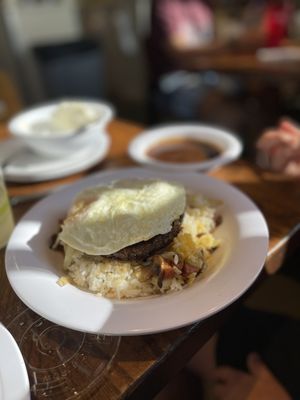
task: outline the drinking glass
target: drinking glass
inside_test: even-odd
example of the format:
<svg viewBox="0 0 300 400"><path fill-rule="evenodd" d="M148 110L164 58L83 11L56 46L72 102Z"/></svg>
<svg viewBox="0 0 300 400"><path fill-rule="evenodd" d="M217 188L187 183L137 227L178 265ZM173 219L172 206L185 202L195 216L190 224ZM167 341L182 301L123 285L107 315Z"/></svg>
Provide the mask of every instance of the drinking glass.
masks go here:
<svg viewBox="0 0 300 400"><path fill-rule="evenodd" d="M9 201L8 196L2 170L0 166L0 249L6 246L14 227L14 221L11 207Z"/></svg>

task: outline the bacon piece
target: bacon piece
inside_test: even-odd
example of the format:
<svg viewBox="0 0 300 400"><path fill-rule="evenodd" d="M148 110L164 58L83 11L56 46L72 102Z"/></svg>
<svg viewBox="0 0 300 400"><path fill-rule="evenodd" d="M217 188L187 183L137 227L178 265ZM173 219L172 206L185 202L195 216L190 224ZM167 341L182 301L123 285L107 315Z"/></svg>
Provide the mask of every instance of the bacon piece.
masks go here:
<svg viewBox="0 0 300 400"><path fill-rule="evenodd" d="M197 273L197 275L200 271L200 269L190 264L185 262L183 266L182 273L182 275L186 277L187 276L188 276L193 273Z"/></svg>
<svg viewBox="0 0 300 400"><path fill-rule="evenodd" d="M172 264L162 257L160 256L155 256L155 261L159 261L159 270L158 281L158 285L161 289L163 281L163 280L168 279L173 279L176 274Z"/></svg>

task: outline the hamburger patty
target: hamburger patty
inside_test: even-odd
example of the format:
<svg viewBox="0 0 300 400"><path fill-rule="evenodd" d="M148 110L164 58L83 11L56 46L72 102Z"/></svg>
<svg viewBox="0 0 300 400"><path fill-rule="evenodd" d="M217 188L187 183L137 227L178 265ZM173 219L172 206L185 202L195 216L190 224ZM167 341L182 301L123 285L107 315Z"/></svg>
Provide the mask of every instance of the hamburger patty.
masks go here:
<svg viewBox="0 0 300 400"><path fill-rule="evenodd" d="M124 261L128 261L143 260L154 254L165 247L169 245L172 241L178 234L180 230L183 217L183 215L173 222L171 230L165 234L161 234L157 235L146 241L142 241L132 245L126 247L106 257L115 258Z"/></svg>

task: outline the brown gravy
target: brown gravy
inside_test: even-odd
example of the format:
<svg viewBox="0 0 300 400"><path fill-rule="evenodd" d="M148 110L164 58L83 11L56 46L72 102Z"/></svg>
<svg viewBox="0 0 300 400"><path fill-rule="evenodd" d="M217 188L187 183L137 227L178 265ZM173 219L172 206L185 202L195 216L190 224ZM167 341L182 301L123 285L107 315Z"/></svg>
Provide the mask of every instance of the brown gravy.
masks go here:
<svg viewBox="0 0 300 400"><path fill-rule="evenodd" d="M179 137L166 140L168 139L160 141L149 149L147 152L148 156L157 160L166 162L175 163L195 163L204 161L215 157L221 154L221 150L215 145L204 141L191 138L181 138Z"/></svg>

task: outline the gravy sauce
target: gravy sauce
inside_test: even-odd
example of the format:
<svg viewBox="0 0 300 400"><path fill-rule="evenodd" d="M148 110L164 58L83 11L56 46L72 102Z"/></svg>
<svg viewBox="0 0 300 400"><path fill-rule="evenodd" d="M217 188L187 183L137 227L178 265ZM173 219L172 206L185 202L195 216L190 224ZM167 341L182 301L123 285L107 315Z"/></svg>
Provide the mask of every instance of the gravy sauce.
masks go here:
<svg viewBox="0 0 300 400"><path fill-rule="evenodd" d="M215 157L221 154L221 150L215 145L204 141L191 138L182 138L179 137L160 141L148 150L147 155L150 157L159 161L174 163L195 163L204 161Z"/></svg>

